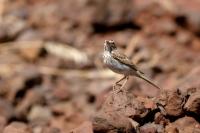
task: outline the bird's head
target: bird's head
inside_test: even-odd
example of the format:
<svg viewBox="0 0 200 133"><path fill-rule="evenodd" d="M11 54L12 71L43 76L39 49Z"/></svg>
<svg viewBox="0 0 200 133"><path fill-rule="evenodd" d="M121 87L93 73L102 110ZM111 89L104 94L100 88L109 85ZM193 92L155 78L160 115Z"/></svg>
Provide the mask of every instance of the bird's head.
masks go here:
<svg viewBox="0 0 200 133"><path fill-rule="evenodd" d="M107 51L112 52L112 51L117 49L117 48L114 41L112 40L105 40L104 45L104 51Z"/></svg>

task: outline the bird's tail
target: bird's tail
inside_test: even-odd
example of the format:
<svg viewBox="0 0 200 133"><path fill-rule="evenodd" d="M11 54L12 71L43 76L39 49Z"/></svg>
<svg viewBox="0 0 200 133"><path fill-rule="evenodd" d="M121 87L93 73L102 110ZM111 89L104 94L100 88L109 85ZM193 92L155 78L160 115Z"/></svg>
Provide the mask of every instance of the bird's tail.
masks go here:
<svg viewBox="0 0 200 133"><path fill-rule="evenodd" d="M156 85L150 80L146 77L145 77L143 73L139 71L137 71L137 75L136 76L146 81L150 84L159 89L162 89Z"/></svg>

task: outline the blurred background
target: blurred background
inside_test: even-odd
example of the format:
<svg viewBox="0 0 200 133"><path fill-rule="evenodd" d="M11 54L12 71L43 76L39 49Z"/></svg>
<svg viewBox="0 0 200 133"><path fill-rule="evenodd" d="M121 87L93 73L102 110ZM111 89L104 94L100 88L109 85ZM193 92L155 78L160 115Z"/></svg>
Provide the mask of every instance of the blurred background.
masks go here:
<svg viewBox="0 0 200 133"><path fill-rule="evenodd" d="M11 133L15 128L35 133L52 133L67 132L76 128L83 123L87 122L87 129L93 115L99 110L107 95L112 89L112 84L122 76L112 72L105 67L102 62L102 56L104 40L114 40L119 49L132 59L143 72L159 86L166 90L172 90L179 87L183 92L189 87L200 87L200 81L199 77L200 71L200 0L89 0L1 0L0 3L0 131L4 131L4 133ZM125 88L131 89L133 94L152 97L157 95L158 90L142 80L135 78L131 78Z"/></svg>

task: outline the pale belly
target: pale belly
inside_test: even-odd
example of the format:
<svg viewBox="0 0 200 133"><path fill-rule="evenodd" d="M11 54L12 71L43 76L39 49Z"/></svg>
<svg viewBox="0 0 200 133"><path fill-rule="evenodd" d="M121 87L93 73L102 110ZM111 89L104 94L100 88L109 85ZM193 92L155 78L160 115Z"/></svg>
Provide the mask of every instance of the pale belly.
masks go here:
<svg viewBox="0 0 200 133"><path fill-rule="evenodd" d="M130 67L121 63L117 60L114 59L109 56L111 55L106 55L104 58L104 62L107 67L113 71L120 74L127 75L127 76L130 75L135 75L135 71Z"/></svg>

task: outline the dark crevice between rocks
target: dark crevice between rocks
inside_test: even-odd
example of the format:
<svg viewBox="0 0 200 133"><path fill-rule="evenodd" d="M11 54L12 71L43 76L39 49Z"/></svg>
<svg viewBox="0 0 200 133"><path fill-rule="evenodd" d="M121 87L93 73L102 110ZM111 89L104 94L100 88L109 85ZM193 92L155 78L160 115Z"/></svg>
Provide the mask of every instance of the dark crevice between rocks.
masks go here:
<svg viewBox="0 0 200 133"><path fill-rule="evenodd" d="M25 30L25 29L21 31L20 31L17 33L13 35L9 35L7 32L3 33L2 34L0 30L0 43L11 42L15 41ZM0 28L1 28L1 27L0 26Z"/></svg>
<svg viewBox="0 0 200 133"><path fill-rule="evenodd" d="M42 76L41 75L37 75L39 76L33 77L29 79L25 82L25 87L27 88L31 88L37 85L40 85L42 82Z"/></svg>
<svg viewBox="0 0 200 133"><path fill-rule="evenodd" d="M197 114L193 112L185 112L186 115L192 117L197 121L200 123L200 115ZM199 110L200 110L200 109L199 108Z"/></svg>
<svg viewBox="0 0 200 133"><path fill-rule="evenodd" d="M137 46L136 46L133 52L135 53L139 53L142 49L141 47Z"/></svg>
<svg viewBox="0 0 200 133"><path fill-rule="evenodd" d="M174 37L177 35L177 31L171 31L169 34L169 36Z"/></svg>
<svg viewBox="0 0 200 133"><path fill-rule="evenodd" d="M195 33L196 36L200 38L200 28L198 32L197 30Z"/></svg>
<svg viewBox="0 0 200 133"><path fill-rule="evenodd" d="M96 99L95 95L89 94L87 99L88 103L92 104L95 103Z"/></svg>
<svg viewBox="0 0 200 133"><path fill-rule="evenodd" d="M155 109L155 110L150 111L144 118L136 117L133 118L133 120L137 121L140 125L141 126L142 126L147 123L155 121L154 120L155 115L158 111L159 113L159 109Z"/></svg>
<svg viewBox="0 0 200 133"><path fill-rule="evenodd" d="M38 85L41 85L42 83L42 76L41 75L37 75L37 76L32 77L26 80L24 84L23 88L22 88L16 93L15 98L16 99L14 103L14 105L17 105L20 100L23 99L23 98L28 90Z"/></svg>
<svg viewBox="0 0 200 133"><path fill-rule="evenodd" d="M187 17L183 15L178 15L180 16L175 17L175 23L179 26L185 28L187 28L188 24L187 19Z"/></svg>
<svg viewBox="0 0 200 133"><path fill-rule="evenodd" d="M26 117L22 117L18 118L15 116L11 117L8 121L8 123L11 123L15 121L26 123L28 123L28 121Z"/></svg>
<svg viewBox="0 0 200 133"><path fill-rule="evenodd" d="M148 59L142 58L140 58L137 63L140 64L147 62L148 62Z"/></svg>
<svg viewBox="0 0 200 133"><path fill-rule="evenodd" d="M10 38L7 36L5 35L1 36L0 34L0 43L2 43L10 41Z"/></svg>
<svg viewBox="0 0 200 133"><path fill-rule="evenodd" d="M48 54L47 50L45 48L41 48L41 49L38 56L41 58L45 58Z"/></svg>
<svg viewBox="0 0 200 133"><path fill-rule="evenodd" d="M6 35L2 36L0 36L0 43L10 42L15 41L18 36L13 36L13 37Z"/></svg>
<svg viewBox="0 0 200 133"><path fill-rule="evenodd" d="M127 23L118 24L110 26L109 26L105 24L99 23L95 23L92 25L94 30L94 33L101 34L108 32L122 31L123 30L129 29L138 31L142 29L143 28L139 25L135 23L131 22L127 22Z"/></svg>
<svg viewBox="0 0 200 133"><path fill-rule="evenodd" d="M163 69L159 66L156 66L152 67L152 70L154 74L159 74L163 73Z"/></svg>
<svg viewBox="0 0 200 133"><path fill-rule="evenodd" d="M182 115L176 116L166 115L165 118L169 120L171 123L176 121L177 120L185 116L185 114L180 114Z"/></svg>
<svg viewBox="0 0 200 133"><path fill-rule="evenodd" d="M125 133L125 128L124 130L124 128L119 129L121 128L118 129L108 130L93 131L95 132L93 133L109 133L107 132L113 133L111 132L116 133ZM128 131L126 133L135 133L137 132L133 129L134 130Z"/></svg>
<svg viewBox="0 0 200 133"><path fill-rule="evenodd" d="M180 16L175 17L174 22L175 20L176 25L182 27L182 28L192 30L190 29L191 25L189 25L187 17L183 15L178 15ZM200 37L200 29L198 28L199 29L195 29L195 31L192 31L193 33L196 37ZM175 36L176 35L176 31L174 34L173 32L169 34L172 36Z"/></svg>
<svg viewBox="0 0 200 133"><path fill-rule="evenodd" d="M192 117L197 121L200 123L200 116L193 112L186 112L188 111L185 112L182 114L178 116L173 116L167 115L164 117L170 121L170 123L177 121L175 120L177 120L186 116Z"/></svg>

